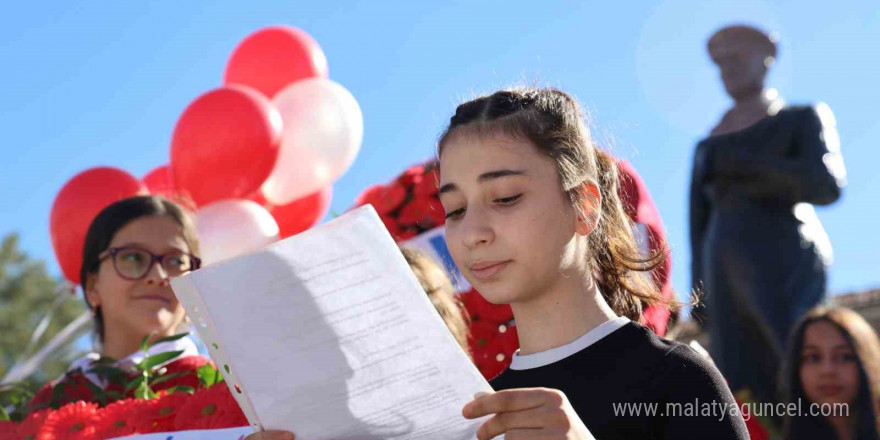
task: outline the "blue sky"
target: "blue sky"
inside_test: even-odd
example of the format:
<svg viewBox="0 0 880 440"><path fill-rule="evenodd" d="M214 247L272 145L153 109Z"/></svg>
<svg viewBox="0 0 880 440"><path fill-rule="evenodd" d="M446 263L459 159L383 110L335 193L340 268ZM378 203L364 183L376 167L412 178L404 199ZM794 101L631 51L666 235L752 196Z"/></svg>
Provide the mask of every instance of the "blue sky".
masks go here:
<svg viewBox="0 0 880 440"><path fill-rule="evenodd" d="M333 211L341 212L350 207L356 195L370 184L387 181L411 164L432 156L436 137L459 101L473 95L516 83L552 85L574 93L592 114L597 139L638 167L663 215L674 257L673 282L680 293L688 290L687 190L693 147L730 104L703 46L706 39L716 28L732 22L754 24L779 34L781 53L767 81L790 103L828 102L837 118L850 183L837 205L817 209L834 245L835 262L830 273L830 290L835 293L880 286L880 265L875 254L880 244L874 221L880 216L877 200L880 123L875 106L880 102L880 69L875 42L880 40L880 9L871 1L842 0L834 2L728 0L708 2L695 0L658 2L554 1L530 2L473 1L395 2L149 2L5 2L0 8L0 189L0 234L17 231L28 254L46 260L52 274L60 274L47 232L50 207L57 190L77 172L99 165L116 166L139 176L168 161L171 131L180 113L196 96L220 85L225 61L237 43L248 34L267 25L288 24L305 29L319 42L328 58L331 78L349 88L362 107L365 125L363 149L349 172L334 185Z"/></svg>

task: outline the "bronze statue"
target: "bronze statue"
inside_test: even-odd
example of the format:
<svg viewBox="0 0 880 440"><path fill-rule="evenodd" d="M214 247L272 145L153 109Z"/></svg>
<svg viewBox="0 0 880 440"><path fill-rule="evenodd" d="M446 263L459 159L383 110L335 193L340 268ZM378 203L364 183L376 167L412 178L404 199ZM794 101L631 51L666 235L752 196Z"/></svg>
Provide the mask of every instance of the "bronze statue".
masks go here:
<svg viewBox="0 0 880 440"><path fill-rule="evenodd" d="M720 70L723 83L734 103L707 137L696 146L690 196L690 226L692 261L692 279L695 288L704 293L710 338L710 353L735 392L745 388L760 401L777 401L775 379L789 331L801 314L824 299L826 292L826 269L831 257L829 241L813 209L813 205L826 205L838 200L845 178L834 119L828 106L786 106L774 89L764 89L765 75L777 56L776 42L761 30L745 26L728 26L716 32L707 43L710 56Z"/></svg>

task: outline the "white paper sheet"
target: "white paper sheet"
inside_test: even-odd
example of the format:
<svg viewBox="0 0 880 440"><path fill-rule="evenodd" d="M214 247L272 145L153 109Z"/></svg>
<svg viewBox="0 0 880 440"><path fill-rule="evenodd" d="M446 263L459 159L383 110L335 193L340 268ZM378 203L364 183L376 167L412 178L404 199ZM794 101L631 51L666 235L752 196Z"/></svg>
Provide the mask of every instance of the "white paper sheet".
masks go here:
<svg viewBox="0 0 880 440"><path fill-rule="evenodd" d="M371 206L367 205L304 233L275 244L264 251L223 262L172 281L172 287L189 313L197 317L199 332L217 362L230 369L221 368L234 394L236 384L244 391L237 398L256 428L290 430L301 440L334 439L472 439L481 421L468 421L461 416L461 408L478 392L492 390L453 338Z"/></svg>

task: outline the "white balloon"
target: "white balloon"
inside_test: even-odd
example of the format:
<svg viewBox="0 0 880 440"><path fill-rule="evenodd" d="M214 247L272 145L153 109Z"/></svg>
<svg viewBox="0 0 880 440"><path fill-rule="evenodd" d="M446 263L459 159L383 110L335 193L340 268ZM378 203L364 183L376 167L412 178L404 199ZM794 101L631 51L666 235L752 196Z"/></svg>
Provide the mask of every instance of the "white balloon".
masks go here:
<svg viewBox="0 0 880 440"><path fill-rule="evenodd" d="M273 99L273 103L282 116L283 124L281 147L274 169L262 187L263 194L268 201L277 205L282 205L318 191L330 184L346 172L353 162L360 148L363 137L363 117L356 99L342 86L326 78L311 78L295 82L279 92Z"/></svg>
<svg viewBox="0 0 880 440"><path fill-rule="evenodd" d="M231 199L218 201L202 207L196 214L196 223L203 263L208 265L240 255L258 250L278 240L279 236L279 227L270 213L264 208L255 202L248 200Z"/></svg>

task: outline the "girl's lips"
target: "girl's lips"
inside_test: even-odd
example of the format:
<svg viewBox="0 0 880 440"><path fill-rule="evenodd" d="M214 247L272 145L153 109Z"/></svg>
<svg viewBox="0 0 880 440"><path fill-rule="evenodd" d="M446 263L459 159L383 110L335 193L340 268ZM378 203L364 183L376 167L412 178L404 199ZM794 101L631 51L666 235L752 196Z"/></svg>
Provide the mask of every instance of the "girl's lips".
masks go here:
<svg viewBox="0 0 880 440"><path fill-rule="evenodd" d="M818 389L822 394L827 395L834 395L839 394L842 389L842 387L841 386L833 385L822 385L824 386L819 386Z"/></svg>
<svg viewBox="0 0 880 440"><path fill-rule="evenodd" d="M475 264L471 266L470 270L474 277L481 280L485 280L493 277L505 269L510 262L511 261L501 261L503 262L491 263L488 264L482 263Z"/></svg>
<svg viewBox="0 0 880 440"><path fill-rule="evenodd" d="M169 304L171 303L170 299L166 298L166 297L158 295L145 295L143 296L137 297L134 299L141 300L145 300L163 302L161 303Z"/></svg>

